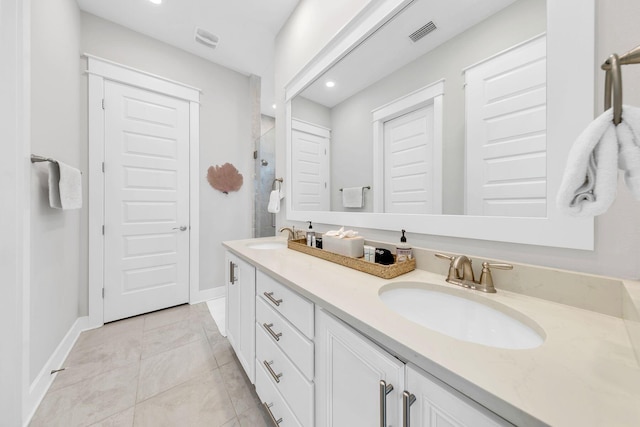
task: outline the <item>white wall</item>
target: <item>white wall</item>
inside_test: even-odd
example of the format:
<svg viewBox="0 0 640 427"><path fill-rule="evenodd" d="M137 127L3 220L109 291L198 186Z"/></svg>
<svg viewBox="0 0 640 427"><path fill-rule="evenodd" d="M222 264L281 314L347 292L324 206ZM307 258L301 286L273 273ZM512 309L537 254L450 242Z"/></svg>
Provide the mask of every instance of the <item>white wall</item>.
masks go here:
<svg viewBox="0 0 640 427"><path fill-rule="evenodd" d="M81 45L84 52L190 85L201 89L200 122L200 260L200 290L223 286L224 254L221 241L248 238L252 236L253 171L251 129L251 103L249 77L210 62L201 58L87 13L81 15L82 22ZM213 165L221 165L227 162L232 163L244 176L244 183L240 191L226 195L210 187L206 180L207 168ZM86 108L82 108L84 124L86 121Z"/></svg>
<svg viewBox="0 0 640 427"><path fill-rule="evenodd" d="M415 246L440 249L439 250L507 260L626 278L640 278L640 202L633 200L621 183L617 200L607 213L596 219L596 242L594 251L584 251L426 235L408 234L409 242ZM364 0L351 1L344 12L326 9L323 3L316 0L302 0L298 7L277 37L275 74L277 95L280 103L284 102L284 87L295 75L334 35L336 30L348 22L357 8L365 4ZM599 68L600 63L612 52L622 53L636 46L640 41L640 28L637 24L637 17L640 13L640 6L636 0L620 0L614 5L604 0L597 0L596 53L599 62L593 66L598 70L595 83L598 95L596 101L597 113L602 111L602 91L604 75ZM640 65L624 66L623 72L625 103L640 105ZM285 142L284 113L279 110L277 118L278 175L285 173ZM379 240L394 242L399 238L399 233L377 230L361 230L366 237ZM282 210L278 217L278 226L286 224L286 212ZM314 224L318 231L324 231L334 226ZM298 37L302 27L308 32L309 37ZM358 224L344 224L357 228ZM302 222L293 225L303 226Z"/></svg>
<svg viewBox="0 0 640 427"><path fill-rule="evenodd" d="M3 197L4 206L0 211L0 270L3 274L0 290L0 339L2 343L0 351L0 425L16 426L21 424L24 397L27 390L26 377L29 362L23 358L26 353L23 327L29 322L24 317L23 302L28 296L28 272L24 270L28 264L28 242L24 242L24 236L28 231L28 190L27 186L29 169L28 110L28 76L23 74L29 63L28 50L29 0L0 0L0 27L2 31L0 38L0 55L3 59L0 68L0 134L2 138L2 155L0 159L0 193Z"/></svg>
<svg viewBox="0 0 640 427"><path fill-rule="evenodd" d="M79 301L79 295L86 292L86 250L82 250L81 219L87 212L86 202L82 210L64 211L50 208L48 200L47 163L39 163L31 166L31 196L30 315L30 343L29 380L33 381L87 303ZM82 156L83 151L80 132L80 13L75 0L31 0L31 147L32 153L57 159L83 171L83 187L87 186L86 159Z"/></svg>

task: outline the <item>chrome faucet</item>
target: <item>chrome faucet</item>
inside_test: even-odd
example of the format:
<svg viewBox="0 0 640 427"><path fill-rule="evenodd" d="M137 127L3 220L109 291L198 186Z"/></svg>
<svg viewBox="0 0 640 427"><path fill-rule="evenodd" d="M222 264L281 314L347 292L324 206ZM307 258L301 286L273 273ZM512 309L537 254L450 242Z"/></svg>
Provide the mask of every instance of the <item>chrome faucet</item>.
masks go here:
<svg viewBox="0 0 640 427"><path fill-rule="evenodd" d="M478 281L475 280L471 259L464 255L450 256L444 254L436 253L435 256L450 261L449 271L446 281L456 285L488 293L496 293L490 268L505 269L513 269L513 265L501 263L493 263L483 262L481 275Z"/></svg>
<svg viewBox="0 0 640 427"><path fill-rule="evenodd" d="M280 233L286 230L289 234L288 236L288 240L294 240L296 236L295 229L295 227L290 227L292 228L287 227L283 227L279 229L279 231Z"/></svg>

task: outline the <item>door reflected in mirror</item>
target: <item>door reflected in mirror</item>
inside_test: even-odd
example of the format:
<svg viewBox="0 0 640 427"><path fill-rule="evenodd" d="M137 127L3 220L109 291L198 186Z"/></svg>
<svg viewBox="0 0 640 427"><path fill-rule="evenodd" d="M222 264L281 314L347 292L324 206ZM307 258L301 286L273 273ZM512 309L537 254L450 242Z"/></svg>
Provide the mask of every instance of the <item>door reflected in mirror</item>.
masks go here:
<svg viewBox="0 0 640 427"><path fill-rule="evenodd" d="M546 3L542 0L455 0L444 2L417 0L312 83L291 101L291 180L292 208L297 211L332 211L522 217L545 217L547 213L546 103ZM363 200L347 200L359 192Z"/></svg>

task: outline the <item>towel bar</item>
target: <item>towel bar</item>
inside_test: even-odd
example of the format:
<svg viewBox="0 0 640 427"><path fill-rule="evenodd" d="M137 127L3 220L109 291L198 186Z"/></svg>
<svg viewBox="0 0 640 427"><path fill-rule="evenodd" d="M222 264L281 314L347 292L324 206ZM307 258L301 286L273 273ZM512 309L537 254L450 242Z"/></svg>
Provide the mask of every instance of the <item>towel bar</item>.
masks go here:
<svg viewBox="0 0 640 427"><path fill-rule="evenodd" d="M611 108L613 102L613 121L616 126L622 121L622 80L620 66L630 64L640 64L640 46L638 46L621 56L613 54L602 64L601 69L606 70L605 81L605 95L604 106L605 110Z"/></svg>
<svg viewBox="0 0 640 427"><path fill-rule="evenodd" d="M275 183L279 183L279 186L281 186L283 182L283 178L275 178L273 181L272 186L272 190L276 190L278 185L278 184Z"/></svg>
<svg viewBox="0 0 640 427"><path fill-rule="evenodd" d="M56 163L58 162L54 159L36 155L32 154L31 157L31 163L42 162L47 162Z"/></svg>
<svg viewBox="0 0 640 427"><path fill-rule="evenodd" d="M365 189L370 190L371 188L371 186L364 186L363 189ZM339 191L343 191L343 188L340 188Z"/></svg>

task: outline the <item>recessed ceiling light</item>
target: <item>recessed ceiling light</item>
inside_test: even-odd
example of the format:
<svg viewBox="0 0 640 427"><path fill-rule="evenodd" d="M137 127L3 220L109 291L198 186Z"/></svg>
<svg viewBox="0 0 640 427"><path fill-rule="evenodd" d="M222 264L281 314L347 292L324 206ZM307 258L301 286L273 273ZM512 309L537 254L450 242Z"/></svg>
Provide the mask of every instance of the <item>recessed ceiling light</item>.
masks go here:
<svg viewBox="0 0 640 427"><path fill-rule="evenodd" d="M327 81L325 84L327 88L328 87L331 88L335 86L335 82L331 81Z"/></svg>
<svg viewBox="0 0 640 427"><path fill-rule="evenodd" d="M275 109L276 109L277 105L274 103L273 105L272 103L272 108Z"/></svg>
<svg viewBox="0 0 640 427"><path fill-rule="evenodd" d="M156 4L158 5L162 3L162 0L149 0L151 3Z"/></svg>

